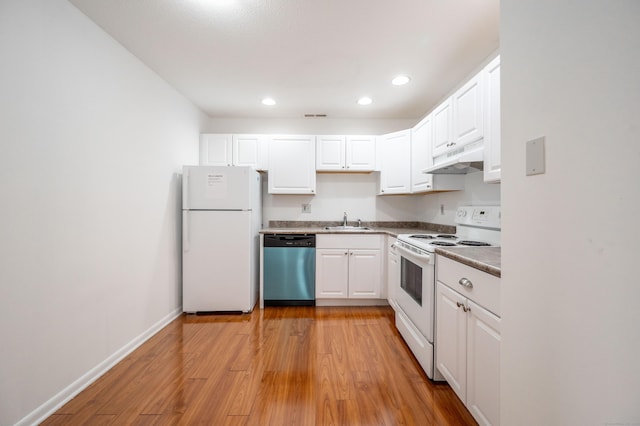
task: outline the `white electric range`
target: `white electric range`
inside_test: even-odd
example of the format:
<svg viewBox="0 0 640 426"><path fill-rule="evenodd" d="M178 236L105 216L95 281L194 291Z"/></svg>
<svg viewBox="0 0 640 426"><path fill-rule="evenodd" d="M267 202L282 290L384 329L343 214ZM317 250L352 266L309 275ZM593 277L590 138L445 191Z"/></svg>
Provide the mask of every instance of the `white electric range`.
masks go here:
<svg viewBox="0 0 640 426"><path fill-rule="evenodd" d="M501 211L499 206L464 206L457 209L455 221L457 225L456 234L418 233L398 235L395 245L399 256L400 287L395 289L396 303L396 326L429 378L433 380L445 380L435 368L434 349L435 309L435 248L440 247L471 247L496 246L500 244Z"/></svg>

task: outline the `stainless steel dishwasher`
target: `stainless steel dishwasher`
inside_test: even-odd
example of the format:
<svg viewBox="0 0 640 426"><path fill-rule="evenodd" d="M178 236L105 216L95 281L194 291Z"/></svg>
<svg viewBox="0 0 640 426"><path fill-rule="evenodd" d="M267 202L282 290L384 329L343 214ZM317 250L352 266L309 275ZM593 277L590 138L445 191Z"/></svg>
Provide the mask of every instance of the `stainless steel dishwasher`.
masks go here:
<svg viewBox="0 0 640 426"><path fill-rule="evenodd" d="M315 235L297 234L265 234L264 236L263 297L265 306L315 306Z"/></svg>

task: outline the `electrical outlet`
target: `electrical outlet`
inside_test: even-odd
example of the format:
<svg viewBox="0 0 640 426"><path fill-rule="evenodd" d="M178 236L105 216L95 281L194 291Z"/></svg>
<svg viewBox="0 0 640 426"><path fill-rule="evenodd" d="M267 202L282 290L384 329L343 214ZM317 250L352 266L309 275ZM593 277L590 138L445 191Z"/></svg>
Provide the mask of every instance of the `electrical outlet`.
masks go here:
<svg viewBox="0 0 640 426"><path fill-rule="evenodd" d="M311 204L307 203L303 204L302 205L302 213L311 213Z"/></svg>
<svg viewBox="0 0 640 426"><path fill-rule="evenodd" d="M444 204L441 204L440 207L440 214L443 215L444 215Z"/></svg>

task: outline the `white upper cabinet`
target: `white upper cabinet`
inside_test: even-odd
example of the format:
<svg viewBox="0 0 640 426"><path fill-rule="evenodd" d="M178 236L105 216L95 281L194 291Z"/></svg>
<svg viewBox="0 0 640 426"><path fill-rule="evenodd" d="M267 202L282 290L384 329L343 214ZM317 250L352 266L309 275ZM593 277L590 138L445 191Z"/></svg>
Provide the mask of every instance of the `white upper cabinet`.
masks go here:
<svg viewBox="0 0 640 426"><path fill-rule="evenodd" d="M422 170L432 165L432 159L430 150L432 145L433 137L433 124L432 115L428 115L411 130L411 192L414 193L431 191L433 186L433 175L422 173Z"/></svg>
<svg viewBox="0 0 640 426"><path fill-rule="evenodd" d="M317 136L316 147L316 170L323 171L350 172L373 171L375 168L376 149L375 142L375 136Z"/></svg>
<svg viewBox="0 0 640 426"><path fill-rule="evenodd" d="M345 136L316 136L316 170L321 171L344 171L346 162L346 140Z"/></svg>
<svg viewBox="0 0 640 426"><path fill-rule="evenodd" d="M352 136L346 136L346 167L347 171L371 171L375 170L376 160L376 137L371 135L362 135Z"/></svg>
<svg viewBox="0 0 640 426"><path fill-rule="evenodd" d="M484 77L484 71L481 71L463 85L450 97L433 110L432 114L434 131L432 154L436 164L442 162L437 159L452 151L459 150L465 146L482 140L484 135L483 95Z"/></svg>
<svg viewBox="0 0 640 426"><path fill-rule="evenodd" d="M483 119L483 77L484 73L480 72L465 84L452 96L453 118L453 148L458 148L483 138L483 130L484 126Z"/></svg>
<svg viewBox="0 0 640 426"><path fill-rule="evenodd" d="M501 178L501 157L500 106L500 58L499 56L489 63L485 69L485 94L484 98L485 102L484 109L485 113L484 146L484 182L499 182Z"/></svg>
<svg viewBox="0 0 640 426"><path fill-rule="evenodd" d="M433 138L433 115L429 115L417 124L411 131L411 193L422 193L434 191L443 191L460 190L464 189L464 175L435 175L422 173L423 170L429 167L433 164L433 159L431 155L431 150Z"/></svg>
<svg viewBox="0 0 640 426"><path fill-rule="evenodd" d="M234 134L200 134L200 165L221 166L250 166L260 170L266 170L268 157L267 152L267 137L262 135Z"/></svg>
<svg viewBox="0 0 640 426"><path fill-rule="evenodd" d="M233 163L234 166L251 166L258 170L267 170L268 158L268 141L266 135L244 134L232 135Z"/></svg>
<svg viewBox="0 0 640 426"><path fill-rule="evenodd" d="M431 114L433 122L433 137L432 156L436 157L446 152L451 149L453 141L453 118L451 98L448 98L434 110L432 114Z"/></svg>
<svg viewBox="0 0 640 426"><path fill-rule="evenodd" d="M404 130L380 136L380 146L382 150L381 168L380 175L380 195L397 194L406 194L411 192L411 130Z"/></svg>
<svg viewBox="0 0 640 426"><path fill-rule="evenodd" d="M232 166L232 134L200 134L200 165L221 166Z"/></svg>
<svg viewBox="0 0 640 426"><path fill-rule="evenodd" d="M304 135L300 136L293 135L269 136L268 193L273 194L301 194L314 195L316 190L316 159L315 136Z"/></svg>

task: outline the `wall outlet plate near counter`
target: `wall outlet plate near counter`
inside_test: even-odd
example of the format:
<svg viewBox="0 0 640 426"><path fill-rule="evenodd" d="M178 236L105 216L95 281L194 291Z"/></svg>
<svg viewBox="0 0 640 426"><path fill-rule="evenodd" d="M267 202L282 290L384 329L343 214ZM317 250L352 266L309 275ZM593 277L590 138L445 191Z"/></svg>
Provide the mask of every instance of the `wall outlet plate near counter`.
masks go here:
<svg viewBox="0 0 640 426"><path fill-rule="evenodd" d="M541 174L545 173L545 155L544 146L545 138L541 137L526 142L526 176Z"/></svg>

